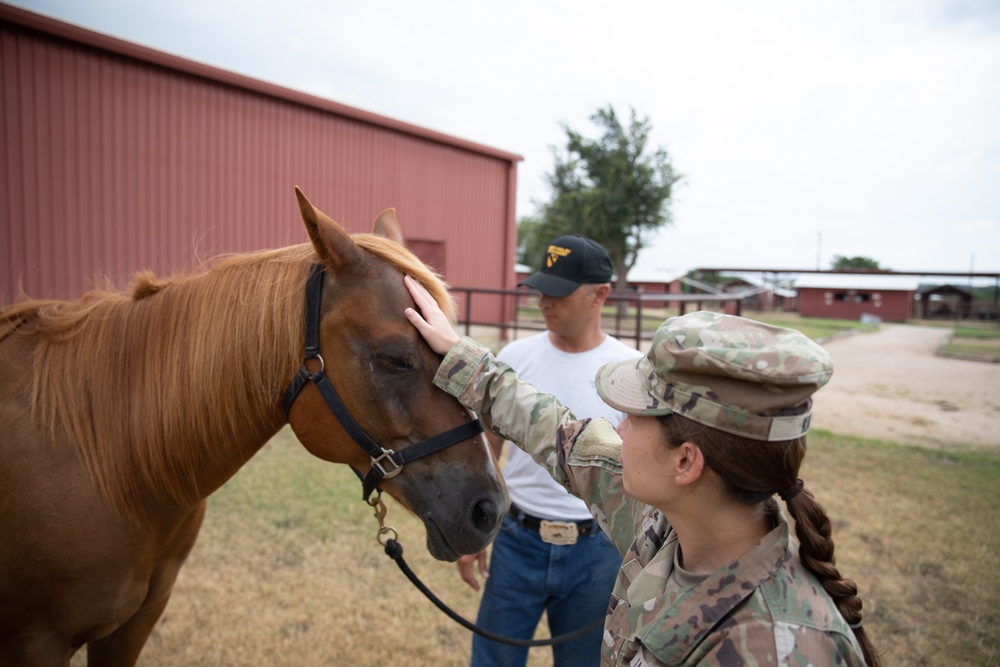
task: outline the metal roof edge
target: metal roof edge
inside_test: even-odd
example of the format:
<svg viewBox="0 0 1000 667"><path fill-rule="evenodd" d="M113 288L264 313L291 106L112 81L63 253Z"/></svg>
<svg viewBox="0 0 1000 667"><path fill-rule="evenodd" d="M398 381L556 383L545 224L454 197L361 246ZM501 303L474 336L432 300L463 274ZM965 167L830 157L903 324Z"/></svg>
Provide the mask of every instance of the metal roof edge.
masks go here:
<svg viewBox="0 0 1000 667"><path fill-rule="evenodd" d="M903 275L883 274L855 274L843 273L841 274L806 274L799 276L794 285L795 290L812 289L855 289L889 291L904 291L915 292L920 284L917 277Z"/></svg>
<svg viewBox="0 0 1000 667"><path fill-rule="evenodd" d="M513 163L524 161L523 156L505 151L354 107L172 54L118 38L0 1L0 20L102 50L206 79L288 101L417 137Z"/></svg>

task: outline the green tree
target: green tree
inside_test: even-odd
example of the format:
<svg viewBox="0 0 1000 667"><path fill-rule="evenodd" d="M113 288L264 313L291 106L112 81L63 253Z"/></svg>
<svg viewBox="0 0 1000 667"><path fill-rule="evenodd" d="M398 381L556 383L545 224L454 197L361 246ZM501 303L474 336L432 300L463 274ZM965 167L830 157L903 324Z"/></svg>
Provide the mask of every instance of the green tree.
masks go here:
<svg viewBox="0 0 1000 667"><path fill-rule="evenodd" d="M596 240L606 248L611 258L616 276L616 288L626 287L628 273L634 265L640 251L654 232L672 222L670 207L673 188L683 177L674 170L670 156L666 148L649 146L649 135L652 128L648 118L639 118L632 108L629 123L623 126L612 106L608 105L591 116L591 121L603 131L598 139L590 139L564 125L567 141L564 154L556 151L554 171L546 177L553 193L552 200L541 207L539 215L540 222L527 232L541 236L537 243L539 248L550 239L563 234L578 233ZM537 264L540 253L526 263ZM526 240L525 248L536 246Z"/></svg>
<svg viewBox="0 0 1000 667"><path fill-rule="evenodd" d="M862 256L849 257L838 255L834 255L832 262L832 269L836 271L845 270L888 270L882 268L876 260Z"/></svg>
<svg viewBox="0 0 1000 667"><path fill-rule="evenodd" d="M537 216L524 216L518 223L517 261L530 267L534 270L539 269L539 263L545 251L545 245L549 240L540 229L542 225L542 218Z"/></svg>

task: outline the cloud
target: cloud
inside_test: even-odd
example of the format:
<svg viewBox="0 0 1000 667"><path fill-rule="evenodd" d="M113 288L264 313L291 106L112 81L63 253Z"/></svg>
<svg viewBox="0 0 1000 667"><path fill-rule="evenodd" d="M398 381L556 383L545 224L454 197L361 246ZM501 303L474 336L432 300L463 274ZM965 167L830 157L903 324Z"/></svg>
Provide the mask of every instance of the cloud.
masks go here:
<svg viewBox="0 0 1000 667"><path fill-rule="evenodd" d="M972 221L960 222L956 227L960 230L971 230L975 231L982 230L993 230L997 228L997 223L993 220L976 220Z"/></svg>

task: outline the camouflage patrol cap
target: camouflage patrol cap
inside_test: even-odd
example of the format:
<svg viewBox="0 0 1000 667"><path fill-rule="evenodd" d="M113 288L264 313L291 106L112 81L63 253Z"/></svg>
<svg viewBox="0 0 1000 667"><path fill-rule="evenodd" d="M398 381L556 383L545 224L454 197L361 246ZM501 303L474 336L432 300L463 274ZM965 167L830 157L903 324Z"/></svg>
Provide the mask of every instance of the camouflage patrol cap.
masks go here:
<svg viewBox="0 0 1000 667"><path fill-rule="evenodd" d="M675 413L719 430L757 440L776 441L798 438L808 430L811 411L811 394L829 381L833 371L832 362L825 349L796 330L771 326L748 319L708 312L696 312L666 320L657 330L650 350L644 357L607 364L598 371L596 383L599 394L606 403L629 414L651 416Z"/></svg>

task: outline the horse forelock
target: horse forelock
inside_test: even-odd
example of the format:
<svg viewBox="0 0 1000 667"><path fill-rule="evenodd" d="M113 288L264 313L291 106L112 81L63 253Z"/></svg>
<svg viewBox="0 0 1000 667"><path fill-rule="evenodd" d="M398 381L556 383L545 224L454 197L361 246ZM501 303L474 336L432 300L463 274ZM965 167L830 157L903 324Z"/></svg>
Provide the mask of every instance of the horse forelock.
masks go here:
<svg viewBox="0 0 1000 667"><path fill-rule="evenodd" d="M158 281L150 274L137 275L131 293L95 291L74 302L40 302L33 325L38 341L34 362L33 410L51 430L64 429L76 444L89 471L108 500L125 515L151 498L189 503L206 494L198 482L198 469L250 455L242 451L249 436L263 437L281 413L276 400L297 360L303 337L304 285L314 253L308 244L277 250L231 256L202 272Z"/></svg>
<svg viewBox="0 0 1000 667"><path fill-rule="evenodd" d="M352 236L358 246L374 255L392 266L402 274L409 275L425 287L448 317L451 322L455 323L455 303L444 280L409 250L384 237L372 234L357 234Z"/></svg>

